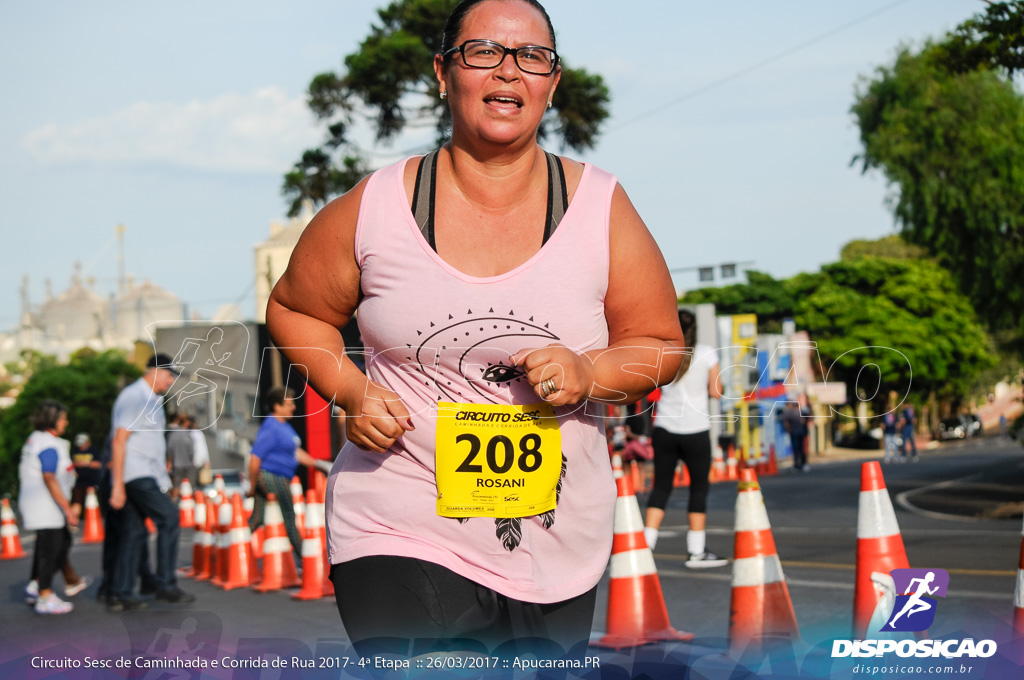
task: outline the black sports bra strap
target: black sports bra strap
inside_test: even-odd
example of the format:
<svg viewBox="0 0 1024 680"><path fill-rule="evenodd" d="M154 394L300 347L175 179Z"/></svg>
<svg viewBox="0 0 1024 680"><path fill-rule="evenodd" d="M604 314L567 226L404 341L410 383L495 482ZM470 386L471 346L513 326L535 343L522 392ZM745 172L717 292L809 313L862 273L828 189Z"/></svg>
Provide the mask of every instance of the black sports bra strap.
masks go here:
<svg viewBox="0 0 1024 680"><path fill-rule="evenodd" d="M434 233L434 210L436 179L436 160L439 149L422 157L417 173L412 204L411 208L416 222L425 239L436 253L436 247Z"/></svg>
<svg viewBox="0 0 1024 680"><path fill-rule="evenodd" d="M411 208L415 221L428 244L436 252L434 225L436 190L437 156L440 150L434 150L421 159L417 172ZM562 219L568 207L567 189L563 166L561 160L557 155L546 152L548 184L547 216L544 233L543 243L547 242Z"/></svg>
<svg viewBox="0 0 1024 680"><path fill-rule="evenodd" d="M554 232L566 212L568 205L567 192L563 166L559 157L553 153L546 152L548 167L548 194L547 217L543 241L545 244Z"/></svg>

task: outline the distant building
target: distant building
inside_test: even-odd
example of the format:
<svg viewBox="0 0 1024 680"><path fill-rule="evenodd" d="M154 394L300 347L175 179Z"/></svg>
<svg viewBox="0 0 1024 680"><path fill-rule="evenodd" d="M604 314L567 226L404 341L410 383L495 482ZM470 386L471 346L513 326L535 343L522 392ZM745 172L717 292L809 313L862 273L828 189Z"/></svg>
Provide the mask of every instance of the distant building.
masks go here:
<svg viewBox="0 0 1024 680"><path fill-rule="evenodd" d="M35 305L29 297L27 276L23 279L21 321L18 327L0 335L0 363L15 360L23 349L32 349L57 356L59 361L66 361L73 352L84 347L100 351L111 349L133 350L136 341L152 342L146 326L179 325L185 317L185 306L178 296L148 281L137 286L130 278L122 282L120 295L105 299L93 290L89 281L83 282L78 264L67 289L54 296L47 280L45 301Z"/></svg>
<svg viewBox="0 0 1024 680"><path fill-rule="evenodd" d="M307 201L303 205L302 210L298 216L289 220L287 224L276 221L270 224L270 238L254 246L254 264L256 299L255 320L261 324L266 323L266 309L271 291L286 269L293 250L303 232L314 216L313 202Z"/></svg>

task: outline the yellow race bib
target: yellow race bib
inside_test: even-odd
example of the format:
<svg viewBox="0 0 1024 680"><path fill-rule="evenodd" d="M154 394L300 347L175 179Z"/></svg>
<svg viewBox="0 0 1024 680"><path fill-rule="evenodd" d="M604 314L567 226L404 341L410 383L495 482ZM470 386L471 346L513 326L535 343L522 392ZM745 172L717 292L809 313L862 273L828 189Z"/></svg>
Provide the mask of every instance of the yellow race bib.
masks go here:
<svg viewBox="0 0 1024 680"><path fill-rule="evenodd" d="M550 405L546 403L527 405L462 404L438 401L435 459L438 515L449 517L486 517L505 518L533 516L554 509L556 505L556 491L561 469L561 437L558 422Z"/></svg>

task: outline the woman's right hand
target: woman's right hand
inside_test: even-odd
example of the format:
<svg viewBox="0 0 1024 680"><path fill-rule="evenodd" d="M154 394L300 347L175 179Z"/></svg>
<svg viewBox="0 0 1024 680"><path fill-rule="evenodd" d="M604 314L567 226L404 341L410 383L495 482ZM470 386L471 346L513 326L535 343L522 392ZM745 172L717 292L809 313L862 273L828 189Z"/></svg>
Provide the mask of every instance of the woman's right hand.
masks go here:
<svg viewBox="0 0 1024 680"><path fill-rule="evenodd" d="M112 489L109 503L111 508L118 511L124 507L126 500L126 495L124 486L115 484Z"/></svg>
<svg viewBox="0 0 1024 680"><path fill-rule="evenodd" d="M397 394L367 378L362 391L351 403L345 404L347 436L349 441L364 450L380 453L387 451L404 432L414 429L409 412Z"/></svg>

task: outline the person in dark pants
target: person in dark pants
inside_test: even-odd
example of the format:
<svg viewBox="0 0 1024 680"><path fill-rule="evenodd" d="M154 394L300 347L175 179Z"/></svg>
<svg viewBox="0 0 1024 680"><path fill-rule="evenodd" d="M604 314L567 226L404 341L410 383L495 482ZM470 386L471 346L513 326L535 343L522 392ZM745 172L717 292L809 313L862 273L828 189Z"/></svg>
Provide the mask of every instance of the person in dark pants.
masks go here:
<svg viewBox="0 0 1024 680"><path fill-rule="evenodd" d="M808 429L805 418L807 414L799 405L793 402L788 402L782 417L783 427L789 434L793 452L793 467L798 471L809 471L810 467L806 463L806 441Z"/></svg>
<svg viewBox="0 0 1024 680"><path fill-rule="evenodd" d="M901 434L902 438L901 453L902 462L908 461L908 455L912 455L913 462L917 462L919 458L915 439L916 415L913 405L907 404L901 412Z"/></svg>
<svg viewBox="0 0 1024 680"><path fill-rule="evenodd" d="M302 539L297 530L291 497L290 484L299 464L316 467L328 474L331 470L327 461L313 459L300 445L300 438L288 422L296 408L292 391L284 387L275 387L268 391L267 399L271 415L265 419L255 438L250 456L249 473L251 484L249 493L255 497L254 509L249 521L249 527L252 532L264 524L264 514L268 494L274 494L280 506L286 530L296 556L301 560L302 550Z"/></svg>
<svg viewBox="0 0 1024 680"><path fill-rule="evenodd" d="M112 486L110 467L112 453L113 431L106 438L101 458L101 474L97 494L101 515L104 521L104 537L101 560L103 576L97 595L98 600L108 605L112 604L118 559L124 543L120 533L121 520L120 511L112 510L109 503ZM156 580L151 568L148 542L145 541L140 545L137 574L140 579L140 594L147 595L156 593ZM139 601L134 601L134 608L144 608L146 603ZM116 611L124 606L113 603L113 607Z"/></svg>
<svg viewBox="0 0 1024 680"><path fill-rule="evenodd" d="M672 491L676 467L680 460L687 466L691 480L688 503L687 566L693 570L726 566L729 562L706 549L706 510L712 454L709 422L710 414L710 399L722 397L722 385L717 354L713 347L696 342L696 318L689 311L679 310L679 322L689 353L684 359L674 381L662 387L652 438L654 450L654 480L645 515L644 535L649 548L654 549L669 497Z"/></svg>
<svg viewBox="0 0 1024 680"><path fill-rule="evenodd" d="M148 536L144 519L151 518L157 529L156 601L184 604L195 600L194 596L178 588L176 572L180 528L178 510L165 493L171 486L166 463L166 419L159 395L166 393L180 373L168 355L158 353L149 360L146 372L139 380L122 390L114 404L112 416L113 441L112 450L110 507L118 512L119 530L123 543L116 570L113 595L107 610L115 612L138 607L138 601L134 596L134 583L140 551Z"/></svg>
<svg viewBox="0 0 1024 680"><path fill-rule="evenodd" d="M76 474L76 479L71 498L72 511L81 521L84 502L89 488L98 489L101 475L101 465L98 453L92 445L88 433L79 433L74 440L74 447L71 453L72 459Z"/></svg>
<svg viewBox="0 0 1024 680"><path fill-rule="evenodd" d="M65 614L72 611L74 605L57 597L52 590L52 578L59 569L65 572L65 591L70 597L85 588L89 583L78 576L70 566L68 555L72 542L70 530L78 525L78 517L72 511L68 498L74 483L75 477L69 451L69 442L60 438L68 424L67 408L56 401L46 400L37 407L33 415L34 430L23 447L19 469L19 506L25 529L36 531L31 580L25 591L26 601L33 605L37 614Z"/></svg>

